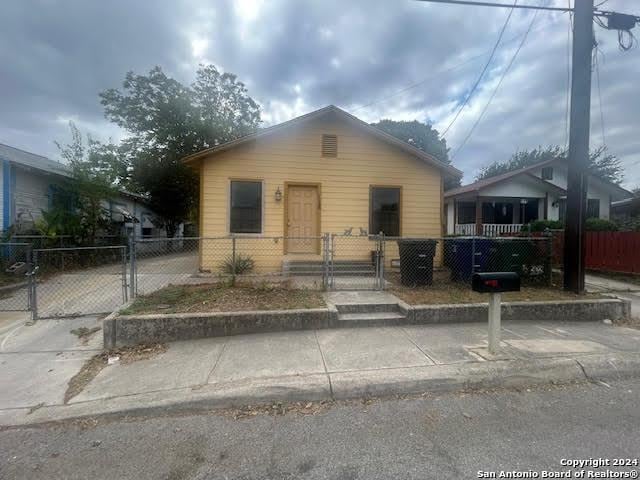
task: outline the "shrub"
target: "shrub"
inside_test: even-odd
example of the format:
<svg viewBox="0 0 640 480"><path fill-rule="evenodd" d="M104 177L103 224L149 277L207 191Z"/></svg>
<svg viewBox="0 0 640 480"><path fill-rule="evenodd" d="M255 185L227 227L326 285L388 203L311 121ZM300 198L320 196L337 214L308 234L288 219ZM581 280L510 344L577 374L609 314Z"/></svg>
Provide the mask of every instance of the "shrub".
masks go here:
<svg viewBox="0 0 640 480"><path fill-rule="evenodd" d="M614 222L606 219L594 218L588 218L586 221L585 227L587 231L618 231L619 229L618 225Z"/></svg>
<svg viewBox="0 0 640 480"><path fill-rule="evenodd" d="M241 254L237 254L234 261L233 256L228 256L222 264L221 269L224 273L229 274L240 274L250 273L254 269L255 263L251 256L246 256Z"/></svg>
<svg viewBox="0 0 640 480"><path fill-rule="evenodd" d="M522 226L522 232L529 232L529 228L531 232L543 232L548 229L551 230L557 230L565 228L563 222L554 220L537 220Z"/></svg>

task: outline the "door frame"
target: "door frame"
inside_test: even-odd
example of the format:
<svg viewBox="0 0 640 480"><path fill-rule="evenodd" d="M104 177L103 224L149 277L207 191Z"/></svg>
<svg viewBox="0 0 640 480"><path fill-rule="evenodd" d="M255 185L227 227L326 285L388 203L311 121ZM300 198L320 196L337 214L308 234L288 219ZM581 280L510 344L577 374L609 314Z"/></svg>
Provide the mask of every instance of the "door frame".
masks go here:
<svg viewBox="0 0 640 480"><path fill-rule="evenodd" d="M321 236L321 214L322 206L321 187L321 183L315 182L307 182L285 181L284 184L284 197L283 195L284 204L283 233L284 237L288 237L288 215L289 187L314 187L316 190L318 198L318 205L316 218L317 236ZM317 240L314 254L320 254L320 242ZM288 243L285 239L284 243L284 254L288 254ZM295 252L291 254L296 254Z"/></svg>

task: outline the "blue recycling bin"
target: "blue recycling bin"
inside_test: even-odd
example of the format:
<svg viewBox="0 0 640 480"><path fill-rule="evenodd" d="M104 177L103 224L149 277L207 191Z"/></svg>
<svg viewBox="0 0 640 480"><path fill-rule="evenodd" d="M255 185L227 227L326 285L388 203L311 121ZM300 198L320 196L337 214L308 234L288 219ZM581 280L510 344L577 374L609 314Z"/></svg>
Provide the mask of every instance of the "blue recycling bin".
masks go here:
<svg viewBox="0 0 640 480"><path fill-rule="evenodd" d="M450 241L450 251L448 255L447 262L451 272L451 280L458 281L470 282L472 277L473 273L491 271L492 258L496 249L494 240L486 238L458 237Z"/></svg>

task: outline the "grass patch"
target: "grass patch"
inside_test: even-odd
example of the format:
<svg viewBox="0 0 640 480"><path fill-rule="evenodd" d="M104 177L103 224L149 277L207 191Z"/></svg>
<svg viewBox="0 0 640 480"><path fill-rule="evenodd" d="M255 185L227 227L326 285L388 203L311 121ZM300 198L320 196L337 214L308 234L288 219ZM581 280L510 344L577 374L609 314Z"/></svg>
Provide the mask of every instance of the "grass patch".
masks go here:
<svg viewBox="0 0 640 480"><path fill-rule="evenodd" d="M321 292L309 289L292 289L277 285L237 285L233 287L223 283L202 285L171 285L147 295L140 296L127 308L122 310L120 314L175 313L214 312L302 309L325 307L325 303Z"/></svg>
<svg viewBox="0 0 640 480"><path fill-rule="evenodd" d="M77 336L80 341L84 344L87 344L88 340L90 339L92 335L101 330L101 327L95 326L97 327L88 328L83 326L76 329L70 330L70 333Z"/></svg>

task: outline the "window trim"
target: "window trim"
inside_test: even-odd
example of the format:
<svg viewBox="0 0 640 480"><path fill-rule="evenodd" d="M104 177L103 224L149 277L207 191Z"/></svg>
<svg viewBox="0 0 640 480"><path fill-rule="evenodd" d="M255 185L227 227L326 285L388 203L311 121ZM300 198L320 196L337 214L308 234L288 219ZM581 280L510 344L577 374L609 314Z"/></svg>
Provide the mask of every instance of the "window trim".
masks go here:
<svg viewBox="0 0 640 480"><path fill-rule="evenodd" d="M369 212L368 225L369 235L377 235L380 233L371 231L373 216L373 193L374 189L379 188L395 189L399 190L398 227L398 237L403 237L403 220L402 222L403 214L403 187L399 185L373 184L369 184L369 204L368 208Z"/></svg>
<svg viewBox="0 0 640 480"><path fill-rule="evenodd" d="M598 219L601 218L601 199L599 198L587 198L587 200L585 212L585 218L589 219L590 218L594 218ZM595 216L589 216L589 203L591 202L597 202L597 215Z"/></svg>
<svg viewBox="0 0 640 480"><path fill-rule="evenodd" d="M264 234L265 218L265 180L261 178L243 178L229 177L227 184L227 207L226 211L227 221L227 234L237 236L252 237L261 236ZM232 182L244 182L261 183L261 217L260 232L252 233L236 233L231 231L231 188Z"/></svg>

